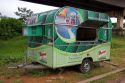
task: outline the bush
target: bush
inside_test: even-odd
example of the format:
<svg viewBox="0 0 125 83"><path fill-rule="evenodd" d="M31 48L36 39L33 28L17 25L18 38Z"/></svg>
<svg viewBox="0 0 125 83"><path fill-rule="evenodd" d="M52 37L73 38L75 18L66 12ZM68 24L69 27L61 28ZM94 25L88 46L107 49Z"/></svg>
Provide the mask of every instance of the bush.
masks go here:
<svg viewBox="0 0 125 83"><path fill-rule="evenodd" d="M18 20L19 19L9 18L2 18L0 21L0 39L2 39L6 40L14 37L17 36L21 35L22 31L22 21Z"/></svg>

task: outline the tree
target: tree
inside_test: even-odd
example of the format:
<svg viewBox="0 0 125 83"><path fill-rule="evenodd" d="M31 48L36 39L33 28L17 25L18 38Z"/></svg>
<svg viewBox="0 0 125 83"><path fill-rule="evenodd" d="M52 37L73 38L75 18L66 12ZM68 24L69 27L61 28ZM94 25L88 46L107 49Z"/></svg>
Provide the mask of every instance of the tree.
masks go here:
<svg viewBox="0 0 125 83"><path fill-rule="evenodd" d="M0 39L2 39L6 40L12 38L16 36L18 36L22 34L22 22L20 20L13 18L2 17L0 23Z"/></svg>
<svg viewBox="0 0 125 83"><path fill-rule="evenodd" d="M20 17L20 19L22 19L25 24L26 21L28 16L29 18L33 13L33 11L24 7L25 8L19 7L18 6L18 11L15 12L16 15Z"/></svg>
<svg viewBox="0 0 125 83"><path fill-rule="evenodd" d="M2 13L0 11L0 17L2 17Z"/></svg>

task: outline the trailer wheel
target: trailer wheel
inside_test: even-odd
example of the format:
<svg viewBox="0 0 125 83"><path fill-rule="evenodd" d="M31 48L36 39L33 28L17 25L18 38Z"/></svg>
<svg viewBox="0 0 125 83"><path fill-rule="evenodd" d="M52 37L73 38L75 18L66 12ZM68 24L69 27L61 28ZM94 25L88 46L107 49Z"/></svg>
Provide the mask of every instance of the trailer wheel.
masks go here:
<svg viewBox="0 0 125 83"><path fill-rule="evenodd" d="M89 72L92 68L92 61L88 60L90 59L87 59L83 60L84 61L80 64L79 68L80 72L84 73Z"/></svg>

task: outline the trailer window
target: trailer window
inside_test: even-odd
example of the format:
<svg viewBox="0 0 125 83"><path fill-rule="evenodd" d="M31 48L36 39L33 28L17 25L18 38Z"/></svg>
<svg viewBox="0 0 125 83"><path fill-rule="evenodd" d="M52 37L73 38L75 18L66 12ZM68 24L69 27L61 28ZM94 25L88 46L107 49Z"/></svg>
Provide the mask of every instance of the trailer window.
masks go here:
<svg viewBox="0 0 125 83"><path fill-rule="evenodd" d="M28 43L28 46L31 47L36 47L41 45L42 43L43 38L40 36L32 36L27 38L29 39Z"/></svg>
<svg viewBox="0 0 125 83"><path fill-rule="evenodd" d="M96 38L96 29L88 28L78 28L77 31L76 40L79 41L94 41Z"/></svg>

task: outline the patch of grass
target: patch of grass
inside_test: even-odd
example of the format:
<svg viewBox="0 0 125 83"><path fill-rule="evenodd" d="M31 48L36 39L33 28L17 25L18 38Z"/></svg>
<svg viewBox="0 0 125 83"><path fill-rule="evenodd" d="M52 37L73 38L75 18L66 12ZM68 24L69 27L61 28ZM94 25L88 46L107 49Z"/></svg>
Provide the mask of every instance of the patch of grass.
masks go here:
<svg viewBox="0 0 125 83"><path fill-rule="evenodd" d="M24 83L22 80L18 79L16 80L15 80L11 83Z"/></svg>
<svg viewBox="0 0 125 83"><path fill-rule="evenodd" d="M125 61L125 37L113 36L112 42L111 55L111 60L115 63L119 64L120 65L125 65L123 64Z"/></svg>
<svg viewBox="0 0 125 83"><path fill-rule="evenodd" d="M6 66L1 66L0 69L0 76L2 76L6 79L10 79L12 77L18 78L24 75L25 75L25 71L22 69L10 69L9 68L8 69L9 65L4 65Z"/></svg>
<svg viewBox="0 0 125 83"><path fill-rule="evenodd" d="M113 36L112 41L111 56L111 60L112 62L117 64L122 67L125 67L125 37ZM110 82L109 83L114 83L112 82L116 80L117 82L117 79L121 78L125 76L125 71L121 72L120 72L106 77L99 80L97 80L90 83L108 83L108 82L110 80L112 81Z"/></svg>
<svg viewBox="0 0 125 83"><path fill-rule="evenodd" d="M39 76L37 77L42 76L46 76L52 72L45 70L47 71L43 70L45 71L40 70L36 70L34 71L33 69L32 71L28 71L28 74L31 76L35 76L35 77Z"/></svg>
<svg viewBox="0 0 125 83"><path fill-rule="evenodd" d="M112 41L112 49L121 48L125 48L125 42L124 44L125 38L125 37L115 36L113 36Z"/></svg>
<svg viewBox="0 0 125 83"><path fill-rule="evenodd" d="M27 39L23 37L19 37L6 41L0 40L0 64L4 64L0 67L0 75L4 75L8 78L16 76L14 77L21 77L19 76L26 74L24 75L37 76L48 76L46 75L57 73L55 72L54 72L50 70L46 70L42 71L34 70L26 72L24 72L21 70L16 70L18 69L13 70L7 69L7 66L11 63L13 64L23 60L24 56L24 51L25 51L27 47L26 48ZM114 63L118 64L122 66L125 66L125 59L124 61L125 57L125 37L123 37L113 36L112 40L111 57L111 61ZM79 73L81 72L76 72L72 71L64 72L64 76L68 77L67 78L66 80L61 83L68 83L69 81L74 82L75 82L92 77L98 75L111 71L112 68L108 67L110 66L105 66L103 67L96 67L90 72L85 74ZM93 83L105 83L108 81L106 80L115 79L111 76L107 77L109 78L105 78L95 82ZM19 82L23 83L21 81L17 81L14 83L21 83Z"/></svg>
<svg viewBox="0 0 125 83"><path fill-rule="evenodd" d="M30 76L36 77L47 76L53 74L58 74L58 72L59 71L50 69L42 70L39 69L35 70L28 70L26 74Z"/></svg>
<svg viewBox="0 0 125 83"><path fill-rule="evenodd" d="M0 80L0 83L4 83L4 81Z"/></svg>
<svg viewBox="0 0 125 83"><path fill-rule="evenodd" d="M91 82L89 83L122 83L120 82L122 77L122 80L125 76L125 71L121 72L120 72L106 77L102 79Z"/></svg>
<svg viewBox="0 0 125 83"><path fill-rule="evenodd" d="M4 64L3 65L7 63L7 64L10 63L15 63L22 60L24 56L24 52L26 49L26 38L21 36L22 37L13 38L15 39L5 40L7 41L3 40L0 40L0 64Z"/></svg>
<svg viewBox="0 0 125 83"><path fill-rule="evenodd" d="M69 72L68 70L69 74L67 75L66 75L69 79L68 80L74 83L78 82L79 81L87 79L92 77L98 75L109 72L110 71L112 71L112 69L107 65L103 66L100 67L98 66L99 67L94 67L90 72L83 74L81 72L72 72L72 75L70 70ZM78 71L78 69L76 70Z"/></svg>

